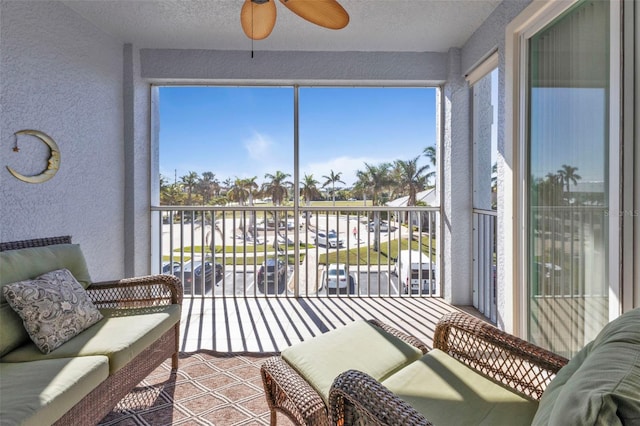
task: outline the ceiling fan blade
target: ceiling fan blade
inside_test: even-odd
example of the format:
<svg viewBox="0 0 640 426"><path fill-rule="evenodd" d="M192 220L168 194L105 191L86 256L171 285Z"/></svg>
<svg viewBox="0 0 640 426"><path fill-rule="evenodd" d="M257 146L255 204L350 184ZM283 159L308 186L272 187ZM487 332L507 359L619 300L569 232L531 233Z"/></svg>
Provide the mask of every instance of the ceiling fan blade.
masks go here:
<svg viewBox="0 0 640 426"><path fill-rule="evenodd" d="M269 36L275 25L277 12L276 11L275 0L260 1L246 0L241 9L240 21L244 32L250 39L256 40L260 40Z"/></svg>
<svg viewBox="0 0 640 426"><path fill-rule="evenodd" d="M340 29L345 27L349 22L349 16L345 9L335 0L280 0L287 8L304 19L323 27L331 29Z"/></svg>

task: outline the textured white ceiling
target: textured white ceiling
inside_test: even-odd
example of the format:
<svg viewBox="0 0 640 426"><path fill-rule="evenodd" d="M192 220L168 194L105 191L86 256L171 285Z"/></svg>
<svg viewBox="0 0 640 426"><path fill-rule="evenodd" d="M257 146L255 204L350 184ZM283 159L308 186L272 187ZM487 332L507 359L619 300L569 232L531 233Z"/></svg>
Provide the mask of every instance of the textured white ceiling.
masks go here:
<svg viewBox="0 0 640 426"><path fill-rule="evenodd" d="M461 47L470 36L502 0L339 0L350 16L350 24L340 31L325 29L308 22L294 14L278 1L276 5L278 13L275 29L267 39L253 42L255 50L350 51L384 51L445 52L451 47ZM69 0L64 3L103 30L124 43L132 43L139 48L155 48L245 50L251 49L251 41L242 32L239 20L243 0Z"/></svg>

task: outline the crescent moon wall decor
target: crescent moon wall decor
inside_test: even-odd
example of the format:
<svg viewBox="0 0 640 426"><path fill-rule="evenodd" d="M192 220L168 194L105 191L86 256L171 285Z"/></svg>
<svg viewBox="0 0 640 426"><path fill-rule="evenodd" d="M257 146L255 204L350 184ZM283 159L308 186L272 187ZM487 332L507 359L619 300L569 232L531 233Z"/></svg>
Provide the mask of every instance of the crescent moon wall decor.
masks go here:
<svg viewBox="0 0 640 426"><path fill-rule="evenodd" d="M15 177L20 180L29 183L42 183L52 178L58 171L60 163L60 153L59 148L55 141L48 135L38 130L23 130L13 133L17 139L18 135L29 135L41 140L44 144L48 146L50 153L48 160L47 167L39 174L31 176L26 176L21 174L10 167L6 166L7 170ZM16 138L16 143L14 150L14 152L18 152Z"/></svg>

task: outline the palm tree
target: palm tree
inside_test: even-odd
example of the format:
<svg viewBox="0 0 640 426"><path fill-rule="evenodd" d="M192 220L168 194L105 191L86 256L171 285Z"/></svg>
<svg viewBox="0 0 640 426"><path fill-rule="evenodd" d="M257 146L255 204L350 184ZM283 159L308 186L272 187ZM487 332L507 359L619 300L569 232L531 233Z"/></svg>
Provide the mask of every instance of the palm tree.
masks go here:
<svg viewBox="0 0 640 426"><path fill-rule="evenodd" d="M300 182L301 186L300 190L300 194L303 198L307 206L309 206L312 200L322 197L321 196L320 192L316 186L320 183L314 179L312 174L310 175L305 174L302 181Z"/></svg>
<svg viewBox="0 0 640 426"><path fill-rule="evenodd" d="M424 172L429 168L428 164L418 168L419 155L411 160L404 161L402 160L395 160L394 167L397 172L398 180L396 183L401 193L408 195L407 206L417 206L417 193L423 190L427 182L427 178ZM410 217L413 213L405 212L405 220L411 225ZM422 215L418 215L420 229L422 229ZM412 226L409 227L410 237L412 232Z"/></svg>
<svg viewBox="0 0 640 426"><path fill-rule="evenodd" d="M189 171L187 175L185 175L180 178L182 183L186 188L188 195L188 205L192 205L192 194L194 189L199 181L199 176L197 172Z"/></svg>
<svg viewBox="0 0 640 426"><path fill-rule="evenodd" d="M259 187L256 182L257 176L253 176L255 177L242 179L237 178L227 194L228 198L232 201L238 202L240 205L244 205L248 200L249 206L253 206L253 197L259 193L258 189ZM253 231L253 223L255 223L256 212L252 210L250 222L248 225L249 230ZM247 226L244 224L244 215L240 223L239 229L244 235L246 232Z"/></svg>
<svg viewBox="0 0 640 426"><path fill-rule="evenodd" d="M382 163L378 165L372 165L365 162L365 171L356 170L356 175L358 179L355 185L372 195L372 205L379 205L380 194L394 182L390 176L390 163Z"/></svg>
<svg viewBox="0 0 640 426"><path fill-rule="evenodd" d="M491 186L492 192L497 192L497 172L498 174L497 166L497 162L493 164L491 171Z"/></svg>
<svg viewBox="0 0 640 426"><path fill-rule="evenodd" d="M497 162L493 164L491 171L491 205L493 210L497 210L497 194L498 188L497 183L498 173L497 166Z"/></svg>
<svg viewBox="0 0 640 426"><path fill-rule="evenodd" d="M435 169L426 175L427 181L427 185L433 178L435 181L436 173L436 161L437 159L436 154L436 150L435 146L429 146L423 149L423 155L429 159L429 165Z"/></svg>
<svg viewBox="0 0 640 426"><path fill-rule="evenodd" d="M365 171L357 170L356 175L358 178L357 186L364 189L367 188L372 195L372 202L374 206L378 205L381 192L391 185L393 181L390 176L389 170L391 165L388 163L383 163L376 166L365 163ZM377 226L374 234L373 251L379 251L379 227ZM376 211L374 214L374 221L377 225L380 221L380 213Z"/></svg>
<svg viewBox="0 0 640 426"><path fill-rule="evenodd" d="M249 206L253 206L254 197L260 195L259 186L256 181L258 176L253 177L244 179L243 183L248 193L248 200ZM249 231L251 235L255 237L253 232L256 221L256 211L252 211L250 217L250 221L248 225ZM243 226L243 231L246 232L246 227Z"/></svg>
<svg viewBox="0 0 640 426"><path fill-rule="evenodd" d="M223 190L225 194L230 190L233 184L233 180L230 178L226 178L226 179L222 181L222 184L221 191Z"/></svg>
<svg viewBox="0 0 640 426"><path fill-rule="evenodd" d="M167 178L161 175L160 180L160 201L161 205L179 205L183 203L184 194L181 190L180 185L176 183L169 184Z"/></svg>
<svg viewBox="0 0 640 426"><path fill-rule="evenodd" d="M292 186L291 182L284 180L292 175L288 174L276 170L275 174L265 174L265 179L269 179L269 182L265 182L262 187L262 192L266 195L270 196L274 205L279 206L287 198L288 190L285 185Z"/></svg>
<svg viewBox="0 0 640 426"><path fill-rule="evenodd" d="M169 202L170 196L170 186L166 177L161 175L160 178L160 200L161 204L172 204Z"/></svg>
<svg viewBox="0 0 640 426"><path fill-rule="evenodd" d="M367 196L369 188L366 185L367 178L365 173L361 171L357 171L356 176L358 179L354 184L352 188L351 187L351 192L352 196L361 196L363 199L363 205L366 206L367 202Z"/></svg>
<svg viewBox="0 0 640 426"><path fill-rule="evenodd" d="M563 188L565 184L567 193L571 192L570 191L570 183L577 184L577 181L583 178L575 172L579 169L569 165L563 164L561 169L556 172L560 178L563 184Z"/></svg>
<svg viewBox="0 0 640 426"><path fill-rule="evenodd" d="M198 188L203 198L203 205L208 204L216 193L219 193L220 186L217 179L215 178L215 174L209 171L203 172L202 176L198 183Z"/></svg>
<svg viewBox="0 0 640 426"><path fill-rule="evenodd" d="M253 202L254 196L259 196L260 192L259 190L259 186L256 182L258 176L254 176L254 177L243 179L243 184L246 189L248 193L248 200L249 206L253 206Z"/></svg>
<svg viewBox="0 0 640 426"><path fill-rule="evenodd" d="M561 176L553 173L548 173L544 179L531 177L532 187L531 195L532 199L531 204L537 206L557 206L562 205L563 185Z"/></svg>
<svg viewBox="0 0 640 426"><path fill-rule="evenodd" d="M331 170L329 175L327 176L321 176L326 179L325 184L324 182L323 187L325 187L330 184L331 184L332 189L331 189L333 204L334 207L335 205L335 185L336 183L340 183L345 184L345 182L340 179L342 174L342 172L336 173L332 170Z"/></svg>
<svg viewBox="0 0 640 426"><path fill-rule="evenodd" d="M397 184L401 191L403 193L408 195L407 206L415 206L417 201L417 193L423 190L428 179L424 173L429 167L427 164L419 168L417 163L420 157L418 156L410 160L405 161L401 160L395 160L394 167L397 172L398 179Z"/></svg>
<svg viewBox="0 0 640 426"><path fill-rule="evenodd" d="M240 205L244 205L249 198L249 190L247 187L246 180L244 179L236 178L232 185L229 188L227 192L227 196L230 201L236 202L240 204Z"/></svg>

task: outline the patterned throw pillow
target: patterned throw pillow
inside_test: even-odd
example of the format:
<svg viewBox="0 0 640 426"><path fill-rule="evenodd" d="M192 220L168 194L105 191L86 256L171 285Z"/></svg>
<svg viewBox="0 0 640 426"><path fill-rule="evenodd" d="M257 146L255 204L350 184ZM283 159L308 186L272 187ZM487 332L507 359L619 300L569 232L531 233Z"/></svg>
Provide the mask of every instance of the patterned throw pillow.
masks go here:
<svg viewBox="0 0 640 426"><path fill-rule="evenodd" d="M7 302L22 319L26 330L32 340L43 353L47 354L103 318L103 316L90 299L84 288L78 283L69 270L61 269L46 273L32 280L27 280L5 285L2 289Z"/></svg>

